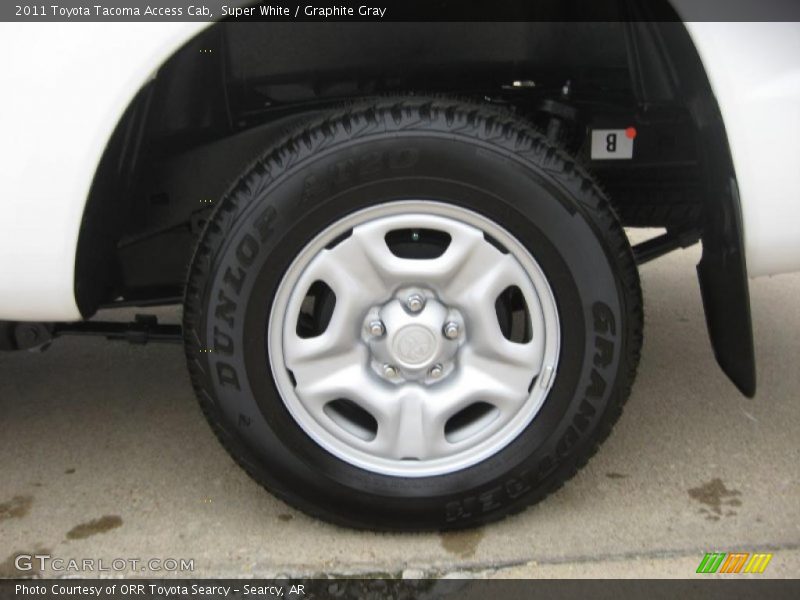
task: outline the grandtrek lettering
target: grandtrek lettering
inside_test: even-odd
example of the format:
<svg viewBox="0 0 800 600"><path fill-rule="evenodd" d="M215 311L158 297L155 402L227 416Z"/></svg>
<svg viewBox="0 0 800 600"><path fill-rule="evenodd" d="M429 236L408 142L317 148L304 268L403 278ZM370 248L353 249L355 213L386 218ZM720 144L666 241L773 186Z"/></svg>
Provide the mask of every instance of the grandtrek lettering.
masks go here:
<svg viewBox="0 0 800 600"><path fill-rule="evenodd" d="M607 386L606 380L598 369L604 369L612 364L614 352L614 341L603 335L614 335L616 331L614 314L604 302L595 302L592 307L593 325L595 333L595 354L593 359L594 366L591 371L589 384L584 392L584 396L574 417L571 424L557 444L556 451L558 455L562 457L567 456L579 438L579 432L585 432L596 414L596 410L593 404L593 400L602 398Z"/></svg>
<svg viewBox="0 0 800 600"><path fill-rule="evenodd" d="M595 302L592 308L592 323L595 334L593 364L588 383L577 411L565 433L556 445L557 456L566 456L579 438L579 432L585 432L598 411L593 402L602 398L607 388L607 383L599 369L607 369L613 362L615 344L613 338L616 334L616 324L613 312L604 302ZM476 514L482 514L502 506L527 492L537 482L543 479L552 472L556 464L550 457L544 457L536 469L522 471L507 479L502 485L494 487L477 495L449 502L445 506L445 520L451 522L469 518Z"/></svg>
<svg viewBox="0 0 800 600"><path fill-rule="evenodd" d="M507 502L519 497L529 490L535 483L550 474L554 468L555 464L549 457L545 457L539 464L536 469L522 471L499 485L482 492L476 496L469 496L456 501L448 502L445 506L445 515L446 521L451 522L469 518L476 514L485 513L501 507Z"/></svg>

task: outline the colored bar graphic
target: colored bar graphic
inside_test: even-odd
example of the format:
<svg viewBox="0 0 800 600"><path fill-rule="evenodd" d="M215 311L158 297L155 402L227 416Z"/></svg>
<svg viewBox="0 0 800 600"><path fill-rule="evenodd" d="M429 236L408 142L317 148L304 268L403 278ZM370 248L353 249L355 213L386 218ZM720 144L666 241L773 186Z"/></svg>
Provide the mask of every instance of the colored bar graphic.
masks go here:
<svg viewBox="0 0 800 600"><path fill-rule="evenodd" d="M767 553L721 553L717 552L715 553L706 553L696 570L697 573L706 574L713 574L718 572L721 574L728 574L751 573L756 574L763 573L774 555Z"/></svg>
<svg viewBox="0 0 800 600"><path fill-rule="evenodd" d="M697 569L696 573L702 573L706 574L711 573L716 573L727 553L707 553L704 557Z"/></svg>
<svg viewBox="0 0 800 600"><path fill-rule="evenodd" d="M720 569L720 573L739 573L744 566L750 553L729 553L727 558Z"/></svg>
<svg viewBox="0 0 800 600"><path fill-rule="evenodd" d="M773 555L771 554L761 553L763 554L753 554L744 571L746 573L763 573L771 559Z"/></svg>

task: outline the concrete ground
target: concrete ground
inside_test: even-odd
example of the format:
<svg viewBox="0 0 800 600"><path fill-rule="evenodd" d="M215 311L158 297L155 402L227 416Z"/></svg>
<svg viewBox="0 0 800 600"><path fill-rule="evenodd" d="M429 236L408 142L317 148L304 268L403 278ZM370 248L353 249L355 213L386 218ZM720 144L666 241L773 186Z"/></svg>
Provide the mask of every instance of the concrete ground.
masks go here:
<svg viewBox="0 0 800 600"><path fill-rule="evenodd" d="M41 552L65 559L194 558L194 577L377 573L509 577L692 577L705 552L771 552L774 556L763 576L796 577L800 574L800 291L800 274L755 280L751 289L760 389L755 401L742 398L717 367L708 341L694 269L700 253L696 246L642 267L646 322L642 361L633 394L615 431L587 467L558 493L515 518L474 531L454 534L392 535L348 531L305 517L269 495L242 473L216 441L196 406L179 345L134 346L83 338L60 339L45 353L0 354L0 576L15 576L14 556Z"/></svg>

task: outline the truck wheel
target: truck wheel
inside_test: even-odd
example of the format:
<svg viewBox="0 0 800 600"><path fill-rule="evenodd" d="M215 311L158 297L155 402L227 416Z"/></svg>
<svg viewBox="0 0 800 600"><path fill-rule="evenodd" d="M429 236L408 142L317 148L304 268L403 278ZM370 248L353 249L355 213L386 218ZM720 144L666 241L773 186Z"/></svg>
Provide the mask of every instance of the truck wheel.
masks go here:
<svg viewBox="0 0 800 600"><path fill-rule="evenodd" d="M267 151L218 204L198 244L187 283L184 324L186 352L192 381L204 412L223 445L255 480L290 504L314 516L343 525L386 530L427 530L475 526L518 511L556 489L589 459L618 418L634 377L641 343L641 291L631 249L602 192L576 162L514 116L490 107L440 99L387 99L329 115Z"/></svg>

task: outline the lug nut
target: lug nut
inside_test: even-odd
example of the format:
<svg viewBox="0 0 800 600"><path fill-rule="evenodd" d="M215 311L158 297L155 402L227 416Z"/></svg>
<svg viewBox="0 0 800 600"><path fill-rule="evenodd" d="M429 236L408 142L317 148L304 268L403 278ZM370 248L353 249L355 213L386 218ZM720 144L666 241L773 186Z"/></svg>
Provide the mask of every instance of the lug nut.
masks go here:
<svg viewBox="0 0 800 600"><path fill-rule="evenodd" d="M397 377L398 373L397 369L393 366L387 364L383 366L383 372L385 377L389 378L393 378Z"/></svg>
<svg viewBox="0 0 800 600"><path fill-rule="evenodd" d="M429 376L435 379L440 378L443 374L444 370L442 364L435 364L429 371Z"/></svg>
<svg viewBox="0 0 800 600"><path fill-rule="evenodd" d="M446 338L452 340L457 338L459 334L460 330L459 325L454 322L449 322L444 325L443 329L443 333Z"/></svg>
<svg viewBox="0 0 800 600"><path fill-rule="evenodd" d="M370 334L375 337L380 337L384 335L385 331L385 327L383 323L379 320L369 322L368 329Z"/></svg>
<svg viewBox="0 0 800 600"><path fill-rule="evenodd" d="M406 304L409 310L413 312L418 312L422 310L425 304L425 299L419 294L415 293L410 295L409 295L406 301Z"/></svg>

